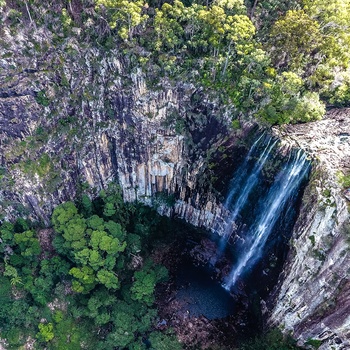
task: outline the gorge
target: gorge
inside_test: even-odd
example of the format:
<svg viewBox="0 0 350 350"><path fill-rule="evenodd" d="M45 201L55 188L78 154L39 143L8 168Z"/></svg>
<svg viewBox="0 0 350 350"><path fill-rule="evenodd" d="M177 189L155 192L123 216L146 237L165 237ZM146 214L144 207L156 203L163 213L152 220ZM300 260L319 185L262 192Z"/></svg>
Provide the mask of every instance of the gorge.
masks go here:
<svg viewBox="0 0 350 350"><path fill-rule="evenodd" d="M128 100L128 114L124 115L124 105L119 105L120 113L116 122L108 121L109 126L95 131L93 140L80 145L79 153L61 153L59 139L41 146L40 152L62 154L61 165L69 161L70 169L59 168L57 189L52 193L43 189L47 182L19 173L14 166L10 168L3 162L8 174L17 174L14 178L16 192L2 186L3 209L9 218L19 206L16 201L29 208L28 213L47 222L50 210L57 202L74 199L77 181L85 181L93 188L102 188L115 178L120 183L125 201L139 200L157 206L160 213L185 219L189 223L226 235L231 224L240 213L239 206L243 210L245 200L258 180L255 176L268 160L272 165L275 158L279 167L282 160L268 155L277 147L277 139L261 136L264 140L259 155L254 154L254 148L240 144L243 140L256 137L256 127L249 123L233 133L227 129L224 122L219 122L216 116L222 114L215 105L203 104L204 98L193 102L198 92L188 87L185 95L182 86L156 94L147 91L142 75L134 77L132 100ZM350 119L347 114L342 113L312 124L314 145L300 137L300 126L291 127L286 138L283 129L273 129L273 133L281 138L282 147L301 147L312 157L316 156L320 158L315 164L303 197L299 216L291 237L291 249L277 286L267 302L269 323L284 327L303 342L314 339L323 341L320 349L328 349L330 345L337 349L346 349L348 340L346 303L347 297L346 279L348 255L346 236L343 230L348 219L345 199L342 197L336 174L340 162L344 162L349 148L348 124ZM293 150L288 160L288 152L282 150L289 176L298 175L301 179L309 166L303 167L306 156ZM175 107L188 128L188 135L195 140L187 145L183 136L177 135L173 125L163 126L169 112L173 113ZM269 220L259 224L258 232L263 233L267 224L272 224L277 218L274 210L281 209L287 197L274 195L269 205L264 201L267 211L261 218ZM226 202L218 190L224 191L228 186L234 167L239 169L234 185L242 181L236 194L236 205L230 210L234 190L231 186ZM280 186L282 190L297 195L297 190L292 186L287 188L289 177L278 176L280 183L271 186L271 191L275 192L274 186ZM166 197L157 197L156 194L163 191L169 196L174 195L174 204L167 204ZM312 309L304 308L311 292L314 298ZM5 101L16 107L22 97L14 97ZM21 127L29 136L32 127L29 120ZM240 270L246 265L249 255L242 255L244 259L237 265ZM250 165L252 172L248 175L243 169L251 157ZM154 117L145 121L142 113L154 113ZM208 167L213 158L217 164L214 170ZM232 280L238 277L234 271L228 283L233 284ZM332 144L334 150L324 147L322 143ZM334 134L330 134L328 124L332 124ZM9 147L3 142L3 155ZM191 110L198 112L194 121L192 115ZM116 101L125 101L126 97L119 96ZM253 258L260 254L258 246ZM133 127L133 133L128 133L128 127ZM260 245L262 241L254 241L253 245ZM206 142L199 142L203 137L207 137ZM5 208L5 199L10 200ZM328 140L323 136L326 131ZM279 171L272 169L272 174Z"/></svg>
<svg viewBox="0 0 350 350"><path fill-rule="evenodd" d="M259 299L259 311L263 316L265 329L275 327L295 338L300 346L311 348L316 343L320 350L350 349L350 297L349 202L344 195L343 176L348 176L350 169L350 109L330 107L322 120L312 122L271 126L266 121L254 117L254 111L246 114L238 110L234 103L227 103L224 95L180 76L175 80L164 65L158 72L142 65L146 50L136 46L97 41L98 45L81 43L83 30L77 26L70 29L69 36L57 35L46 26L19 28L7 23L1 30L0 89L0 204L1 222L15 222L18 217L29 219L47 229L52 227L51 214L59 204L75 200L84 194L92 200L108 189L109 184L118 184L125 203L143 203L172 219L181 219L194 226L208 231L211 239L217 243L214 249L208 242L209 265L225 267L219 272L224 294L240 298L251 283L261 284L264 294ZM136 267L139 253L136 248L130 252ZM205 72L205 62L199 62ZM190 74L197 75L191 67Z"/></svg>

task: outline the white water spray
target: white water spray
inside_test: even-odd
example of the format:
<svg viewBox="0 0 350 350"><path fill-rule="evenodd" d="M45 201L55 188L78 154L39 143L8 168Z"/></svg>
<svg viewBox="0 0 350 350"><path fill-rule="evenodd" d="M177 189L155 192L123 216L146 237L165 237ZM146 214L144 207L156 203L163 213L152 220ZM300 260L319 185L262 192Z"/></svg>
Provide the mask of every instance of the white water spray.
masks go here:
<svg viewBox="0 0 350 350"><path fill-rule="evenodd" d="M264 201L264 207L256 221L256 224L252 226L248 233L248 238L240 251L240 255L237 264L232 269L230 274L223 285L226 290L230 290L234 286L241 275L248 270L252 268L262 255L264 247L271 232L286 203L296 189L297 190L309 167L309 162L307 161L305 153L299 150L293 159L287 163L285 167L276 178L274 183Z"/></svg>
<svg viewBox="0 0 350 350"><path fill-rule="evenodd" d="M263 132L260 136L254 143L251 147L247 155L244 160L243 164L239 167L232 179L229 192L224 204L225 208L229 208L233 198L238 191L241 187L244 182L245 181L248 174L248 162L256 150L260 142L264 135L264 133Z"/></svg>
<svg viewBox="0 0 350 350"><path fill-rule="evenodd" d="M237 186L231 187L229 194L225 202L225 206L228 207L228 205L231 201L236 191L239 189L240 193L234 204L234 207L229 219L229 223L232 223L236 221L238 215L246 204L248 198L258 181L260 173L271 153L277 143L277 140L273 141L270 137L267 143L251 171L248 177L248 161L253 153L256 149L263 135L261 135L253 145L250 150L244 162L240 168L239 178L234 180ZM219 242L219 255L223 252L232 233L232 225L228 225Z"/></svg>

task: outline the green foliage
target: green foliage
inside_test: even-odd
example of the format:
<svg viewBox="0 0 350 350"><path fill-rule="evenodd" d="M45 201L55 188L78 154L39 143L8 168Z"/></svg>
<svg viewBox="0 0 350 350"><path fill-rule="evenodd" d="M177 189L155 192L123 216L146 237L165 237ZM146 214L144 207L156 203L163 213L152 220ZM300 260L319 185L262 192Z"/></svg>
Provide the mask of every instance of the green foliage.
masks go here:
<svg viewBox="0 0 350 350"><path fill-rule="evenodd" d="M140 25L142 23L147 19L146 15L142 14L142 9L145 4L142 0L131 1L123 0L95 0L95 9L102 12L106 10L109 25L112 30L116 28L119 35L123 40L131 39L136 26Z"/></svg>
<svg viewBox="0 0 350 350"><path fill-rule="evenodd" d="M22 280L18 273L17 269L12 266L11 266L6 263L5 264L5 269L3 273L3 275L10 278L10 282L12 286L15 286L19 284L22 284Z"/></svg>
<svg viewBox="0 0 350 350"><path fill-rule="evenodd" d="M45 91L43 89L36 94L36 99L37 103L45 107L49 106L50 102L50 101L46 95Z"/></svg>
<svg viewBox="0 0 350 350"><path fill-rule="evenodd" d="M152 332L149 337L149 338L151 345L151 349L158 350L181 350L182 346L181 345L173 335L159 332Z"/></svg>
<svg viewBox="0 0 350 350"><path fill-rule="evenodd" d="M321 50L325 55L329 65L331 67L335 65L341 67L347 67L349 63L349 54L348 56L350 41L350 34L348 30L350 23L350 3L346 0L334 0L330 1L320 0L303 0L305 12L311 17L319 22L322 35L322 46Z"/></svg>
<svg viewBox="0 0 350 350"><path fill-rule="evenodd" d="M51 341L54 337L53 328L53 324L51 323L43 324L45 323L41 323L38 325L39 331L37 334L37 337L39 341L47 342Z"/></svg>
<svg viewBox="0 0 350 350"><path fill-rule="evenodd" d="M104 54L111 49L124 54L129 70L135 71L141 67L146 74L147 83L154 85L164 76L176 80L186 81L215 94L219 101L233 105L238 116L254 115L271 124L297 123L321 119L325 110L321 99L333 104L343 106L349 104L350 78L348 73L350 36L348 31L350 14L347 0L335 0L329 3L323 0L284 0L246 1L248 12L242 0L184 1L177 0L169 2L161 1L97 0L82 8L82 13L77 13L74 5L70 2L65 6L59 6L55 11L59 17L60 37L68 34L75 37L79 31L79 38L96 46ZM118 208L118 202L101 194L103 212L91 208L91 202L86 195L81 201L81 213L84 218L91 216L93 209L101 217L122 223L128 220ZM297 75L302 83L294 93L285 92L282 85L290 83L283 73ZM70 87L64 69L58 68L58 82L61 87ZM37 92L36 98L39 104L49 106L51 102L44 91ZM40 168L35 160L23 164L23 169ZM183 121L178 120L173 124L177 133L183 133ZM73 118L69 116L59 121L66 125ZM48 21L48 14L44 22L57 29L57 18L54 25ZM90 99L94 96L90 91L83 94ZM107 114L113 110L108 102ZM33 17L41 20L38 12ZM110 197L116 196L108 190ZM238 127L236 121L231 126ZM77 130L69 130L74 134ZM38 10L35 5L34 12Z"/></svg>
<svg viewBox="0 0 350 350"><path fill-rule="evenodd" d="M339 182L342 186L344 188L350 188L350 174L347 174L347 175L339 171L337 174Z"/></svg>
<svg viewBox="0 0 350 350"><path fill-rule="evenodd" d="M272 27L266 48L270 51L273 62L280 70L291 70L303 77L307 87L319 93L331 103L339 105L346 105L349 89L349 80L347 68L349 64L350 35L348 30L350 23L350 7L347 0L335 0L331 1L317 0L304 0L302 9L287 11L285 15L279 18Z"/></svg>
<svg viewBox="0 0 350 350"><path fill-rule="evenodd" d="M11 285L9 278L7 278L4 276L0 276L0 301L1 305L5 305L11 301L12 288Z"/></svg>
<svg viewBox="0 0 350 350"><path fill-rule="evenodd" d="M293 115L290 119L291 123L303 122L307 122L319 120L324 116L326 111L324 103L320 99L318 93L306 91L300 98L294 110Z"/></svg>
<svg viewBox="0 0 350 350"><path fill-rule="evenodd" d="M315 237L316 236L312 235L308 237L310 239L312 246L315 246Z"/></svg>
<svg viewBox="0 0 350 350"><path fill-rule="evenodd" d="M216 0L208 7L196 4L186 7L181 1L175 0L173 4L165 3L160 10L156 9L156 15L154 21L156 39L153 48L157 51L167 52L168 50L177 51L189 50L194 54L210 52L217 58L221 52L226 57L226 50L229 49L228 55L235 53L242 54L248 50L251 45L249 42L252 38L255 32L255 28L244 12L244 8L241 1L222 1Z"/></svg>
<svg viewBox="0 0 350 350"><path fill-rule="evenodd" d="M61 14L61 21L64 29L66 29L66 30L71 27L72 23L72 19L71 18L67 12L68 11L64 8L63 7ZM65 85L64 83L63 85Z"/></svg>
<svg viewBox="0 0 350 350"><path fill-rule="evenodd" d="M42 254L38 238L30 222L20 219L14 224L4 222L0 227L1 268L0 283L0 336L6 338L12 347L20 348L28 336L36 337L38 349L44 348L73 350L81 347L82 343L88 349L139 348L142 344L139 337L147 337L155 323L157 312L152 307L156 284L167 279L167 270L163 267L157 266L150 260L143 263L150 237L156 231L155 227L159 221L158 214L150 209L139 205L124 204L118 187L111 186L92 202L87 196L82 195L80 204L76 205L72 202L63 203L55 208L51 219L55 232L53 257ZM135 267L132 262L133 257L139 258L140 264ZM110 208L114 209L109 216Z"/></svg>
<svg viewBox="0 0 350 350"><path fill-rule="evenodd" d="M77 292L87 293L95 287L96 283L101 283L109 289L115 289L119 288L118 278L112 271L120 254L125 250L127 243L119 240L118 236L122 238L121 227L116 223L106 222L97 215L93 215L86 220L78 213L78 209L71 201L55 208L53 215L52 220L57 231L62 233L63 240L56 240L55 242L57 249L69 249L69 254L78 266L71 269L70 273L75 279L73 282L73 289ZM106 204L114 205L113 203L107 202ZM109 231L105 231L105 225ZM112 230L112 234L108 233ZM103 213L106 213L104 208Z"/></svg>
<svg viewBox="0 0 350 350"><path fill-rule="evenodd" d="M302 10L289 10L283 18L279 19L274 25L271 31L270 38L270 42L272 53L272 57L276 66L282 66L295 71L305 68L305 65L309 63L312 55L321 45L320 39L321 39L319 26L318 22L312 19Z"/></svg>
<svg viewBox="0 0 350 350"><path fill-rule="evenodd" d="M42 154L39 158L32 160L34 159L27 159L24 161L20 163L20 166L24 173L25 173L33 177L34 177L36 173L38 176L42 178L48 175L53 170L53 166L52 161L49 155L47 154Z"/></svg>
<svg viewBox="0 0 350 350"><path fill-rule="evenodd" d="M127 237L128 250L135 254L140 253L141 249L141 245L142 245L141 241L141 237L138 235L130 233Z"/></svg>
<svg viewBox="0 0 350 350"><path fill-rule="evenodd" d="M51 341L50 345L50 349L57 350L73 350L80 349L82 344L86 344L87 349L93 349L96 345L95 335L91 326L87 323L80 320L76 320L70 315L61 311L56 311L53 316L54 320L54 337Z"/></svg>
<svg viewBox="0 0 350 350"><path fill-rule="evenodd" d="M125 240L126 236L126 232L125 231L120 224L110 220L107 223L105 220L104 225L104 227L111 236L118 239L121 241Z"/></svg>
<svg viewBox="0 0 350 350"><path fill-rule="evenodd" d="M300 349L296 345L296 343L291 337L285 336L277 329L274 329L265 334L255 338L255 339L247 342L239 347L239 350L295 350Z"/></svg>
<svg viewBox="0 0 350 350"><path fill-rule="evenodd" d="M86 218L82 216L82 206L74 203L66 203L56 208L52 220L57 228L56 237L61 236L65 242L66 228L71 226L71 222L83 222L86 244L85 248L67 247L60 253L56 252L47 260L41 255L36 266L32 265L24 271L21 265L12 265L22 279L23 284L12 287L9 278L4 291L4 306L0 313L0 322L7 318L13 303L12 289L18 295L23 295L21 302L16 305L15 310L27 316L24 322L19 318L9 317L12 329L17 329L17 323L23 327L28 324L28 335L37 336L36 346L40 349L77 349L83 344L88 349L113 349L117 347L129 349L145 349L147 340L151 349L181 349L182 347L170 332L153 331L159 319L153 305L155 285L163 281L167 276L167 271L147 260L147 248L164 219L157 216L154 211L137 203L132 206L126 205L119 209L128 212L122 219L129 218L127 224L113 221L103 215L105 201L99 198L91 202L91 215ZM8 235L12 246L16 245L14 235L29 232L31 224L22 220L13 225L8 225L0 230L19 231ZM15 348L22 346L21 340L26 339L23 330L13 333L11 341ZM108 237L108 242L118 239L117 249L108 251L109 244L105 247L104 237ZM135 256L140 258L140 262L136 267L131 264ZM137 242L137 250L133 249L128 245ZM0 326L1 335L7 334L7 330ZM125 249L120 251L120 245L126 241ZM38 324L43 324L46 328L38 330ZM108 262L109 257L115 258L114 262ZM106 190L104 198L111 196ZM173 226L172 231L179 232ZM119 264L122 259L124 264ZM49 303L50 309L46 307Z"/></svg>
<svg viewBox="0 0 350 350"><path fill-rule="evenodd" d="M84 218L88 218L88 217L92 216L93 207L92 202L87 194L83 194L81 200L81 211Z"/></svg>
<svg viewBox="0 0 350 350"><path fill-rule="evenodd" d="M338 84L335 88L328 92L326 91L323 92L323 95L330 99L328 101L336 106L344 107L342 106L349 106L350 96L350 76L348 72L344 73L340 74L339 73L338 78L341 82L342 83Z"/></svg>
<svg viewBox="0 0 350 350"><path fill-rule="evenodd" d="M103 269L102 269L97 272L97 280L102 284L108 289L118 289L120 285L118 279L118 278L115 274L110 271Z"/></svg>
<svg viewBox="0 0 350 350"><path fill-rule="evenodd" d="M3 253L5 252L7 246L11 246L14 242L14 225L8 222L4 222L0 227L0 236L1 240L0 244L1 250L0 252Z"/></svg>
<svg viewBox="0 0 350 350"><path fill-rule="evenodd" d="M14 240L15 242L18 246L21 251L21 255L28 257L32 257L34 258L40 254L41 252L41 248L39 242L39 241L35 236L35 232L31 230L20 233L16 233L14 236Z"/></svg>
<svg viewBox="0 0 350 350"><path fill-rule="evenodd" d="M73 280L72 285L73 290L78 293L87 293L91 291L95 286L96 285L95 280L96 279L95 274L92 268L88 266L83 266L79 268L78 267L74 267L70 269L69 274L76 278Z"/></svg>
<svg viewBox="0 0 350 350"><path fill-rule="evenodd" d="M100 216L107 220L112 220L124 226L129 222L129 216L132 211L132 207L129 208L128 206L124 204L121 190L119 186L115 184L110 184L107 190L102 190L100 193L100 198L102 203L100 205L104 208L99 212L98 210L102 208L97 208Z"/></svg>
<svg viewBox="0 0 350 350"><path fill-rule="evenodd" d="M78 211L74 203L70 202L66 202L55 208L51 219L55 229L58 233L62 233L64 230L66 224L72 219L76 216L78 215Z"/></svg>
<svg viewBox="0 0 350 350"><path fill-rule="evenodd" d="M125 347L131 343L134 339L134 334L137 330L137 325L135 317L130 313L125 312L121 311L113 315L113 319L115 328L115 331L109 334L109 340L113 340L116 346Z"/></svg>
<svg viewBox="0 0 350 350"><path fill-rule="evenodd" d="M26 220L22 218L18 218L15 223L14 226L14 231L20 233L26 231L30 229L30 223Z"/></svg>
<svg viewBox="0 0 350 350"><path fill-rule="evenodd" d="M240 121L237 119L236 119L232 121L231 124L232 128L236 130L239 130L241 128Z"/></svg>
<svg viewBox="0 0 350 350"><path fill-rule="evenodd" d="M103 231L104 229L104 220L97 215L92 215L86 220L87 226L93 230L98 230Z"/></svg>
<svg viewBox="0 0 350 350"><path fill-rule="evenodd" d="M184 1L161 1L95 0L77 10L74 2L68 1L63 7L61 3L43 12L38 3L28 2L29 8L11 3L6 4L6 20L15 24L25 22L30 12L37 26L43 23L51 31L59 44L63 44L62 38L69 35L85 44L94 45L104 54L109 50L124 53L126 65L132 72L141 67L146 74L147 82L155 85L164 76L175 80L186 81L215 94L222 102L232 104L240 115L256 115L273 124L303 122L319 119L324 111L322 100L337 106L349 105L350 88L349 67L350 35L348 29L350 25L350 8L348 0L290 0L245 1L247 8L242 0ZM265 84L279 85L266 71L277 68L277 76L281 77L282 73L291 72L302 78L303 87L289 103L280 103ZM39 90L36 95L37 103L50 107L51 101L46 90ZM60 66L56 71L59 86L69 88L69 82ZM113 218L119 212L111 202L105 206L103 216ZM80 49L69 49L65 43L62 51L77 54ZM34 49L43 53L46 45L36 43ZM60 118L62 124L67 124L73 117ZM176 125L176 131L180 133L183 126L179 121ZM26 169L31 169L34 165L30 163L22 165ZM90 90L84 96L94 98ZM92 213L82 213L85 219Z"/></svg>
<svg viewBox="0 0 350 350"><path fill-rule="evenodd" d="M280 75L277 75L275 79L265 83L266 94L269 96L269 100L259 112L260 116L271 124L282 124L304 122L312 121L321 119L325 112L325 105L319 100L319 96L315 93L304 91L303 82L299 76L292 72L284 72Z"/></svg>
<svg viewBox="0 0 350 350"><path fill-rule="evenodd" d="M147 263L142 270L134 272L134 282L130 290L131 292L131 298L136 301L144 303L149 306L153 304L154 300L154 290L157 283L162 281L167 278L167 271L165 267L154 266L153 267L151 263Z"/></svg>
<svg viewBox="0 0 350 350"><path fill-rule="evenodd" d="M197 70L196 80L209 89L217 89L227 95L227 99L234 104L239 111L245 112L254 110L257 116L271 124L280 124L306 122L321 119L325 112L325 107L317 92L308 90L308 86L300 76L309 66L315 55L322 47L320 24L303 10L287 10L285 16L276 21L271 32L268 47L272 49L269 56L254 39L255 28L245 13L241 1L213 1L209 6L193 3L188 6L177 0L171 4L165 3L156 12L154 19L154 36L150 50L162 53L155 58L167 74L181 74L179 64ZM344 101L346 96L340 97L344 88L338 88L339 101ZM271 66L270 57L273 64L282 71L279 75ZM307 83L312 84L310 79Z"/></svg>
<svg viewBox="0 0 350 350"><path fill-rule="evenodd" d="M113 203L106 203L105 208L103 214L108 217L113 216L116 212L115 208L114 207Z"/></svg>
<svg viewBox="0 0 350 350"><path fill-rule="evenodd" d="M322 341L314 339L309 338L305 344L308 345L312 346L313 349L317 349L321 346L322 342Z"/></svg>

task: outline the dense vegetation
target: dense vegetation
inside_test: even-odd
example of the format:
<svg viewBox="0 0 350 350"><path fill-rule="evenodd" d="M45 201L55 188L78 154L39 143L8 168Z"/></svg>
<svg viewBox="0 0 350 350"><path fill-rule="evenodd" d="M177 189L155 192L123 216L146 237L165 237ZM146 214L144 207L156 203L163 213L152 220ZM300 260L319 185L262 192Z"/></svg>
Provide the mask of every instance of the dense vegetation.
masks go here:
<svg viewBox="0 0 350 350"><path fill-rule="evenodd" d="M59 46L68 37L78 37L79 42L89 45L96 45L108 52L117 48L123 52L124 56L134 68L142 68L149 78L149 83L155 85L163 76L178 81L189 81L210 91L227 103L233 104L237 112L235 117L250 114L271 124L293 123L319 119L323 116L326 104L347 105L350 97L349 51L350 41L350 6L348 0L310 0L278 1L273 0L253 1L234 0L196 1L172 1L152 0L147 3L143 0L132 1L122 0L81 0L51 1L43 8L39 0L1 2L2 22L14 30L25 22L33 27L42 26L51 30L55 45ZM44 105L49 103L44 94L38 96L39 102Z"/></svg>
<svg viewBox="0 0 350 350"><path fill-rule="evenodd" d="M52 216L52 229L40 228L27 220L19 219L14 223L3 222L0 227L0 302L0 338L6 339L7 349L19 349L25 344L33 343L35 349L104 349L141 349L174 350L183 348L170 329L158 329L159 320L155 306L155 286L169 277L165 267L155 264L149 257L155 242L169 231L169 221L161 217L150 208L137 203L124 204L118 188L111 185L107 191L101 191L97 199L91 201L87 195L82 195L78 203L66 202L56 207ZM286 339L276 330L247 342L239 348L243 350L258 349L283 349L290 350L297 349L291 339Z"/></svg>
<svg viewBox="0 0 350 350"><path fill-rule="evenodd" d="M270 331L263 335L257 336L254 339L246 341L240 348L240 350L295 350L300 349L296 345L296 341L292 338L288 336L286 337L281 334L282 333L275 329Z"/></svg>
<svg viewBox="0 0 350 350"><path fill-rule="evenodd" d="M167 332L156 331L157 311L153 308L155 285L167 278L167 271L164 267L155 265L147 256L150 239L154 234L160 219L151 209L137 204L124 204L117 187L107 193L101 192L99 198L93 202L84 194L78 206L70 201L58 206L53 212L52 221L54 232L36 229L27 221L19 218L15 224L5 222L0 226L1 241L0 328L1 338L7 339L8 347L17 349L25 343L35 339L35 349L113 349L117 348L138 349L146 348L163 349L181 349L180 344Z"/></svg>

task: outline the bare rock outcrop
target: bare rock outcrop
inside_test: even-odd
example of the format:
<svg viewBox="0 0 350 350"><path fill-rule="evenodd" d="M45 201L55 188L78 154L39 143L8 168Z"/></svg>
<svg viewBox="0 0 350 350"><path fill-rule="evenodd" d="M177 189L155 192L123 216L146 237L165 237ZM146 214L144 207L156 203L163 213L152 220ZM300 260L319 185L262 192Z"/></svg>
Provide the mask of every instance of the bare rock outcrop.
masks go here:
<svg viewBox="0 0 350 350"><path fill-rule="evenodd" d="M286 127L275 131L284 141L302 148L313 158L315 164L312 176L304 195L303 204L298 220L295 226L291 243L291 249L278 286L269 320L270 324L277 325L297 338L301 344L305 344L309 339L318 340L321 345L319 349L350 349L350 300L349 285L350 251L349 242L350 234L349 203L345 197L339 177L340 171L349 175L350 167L350 109L331 110L322 121Z"/></svg>

